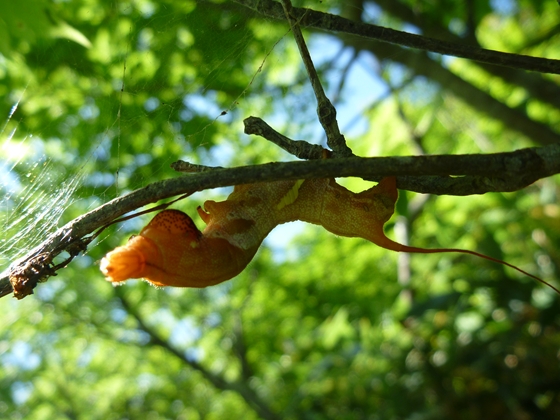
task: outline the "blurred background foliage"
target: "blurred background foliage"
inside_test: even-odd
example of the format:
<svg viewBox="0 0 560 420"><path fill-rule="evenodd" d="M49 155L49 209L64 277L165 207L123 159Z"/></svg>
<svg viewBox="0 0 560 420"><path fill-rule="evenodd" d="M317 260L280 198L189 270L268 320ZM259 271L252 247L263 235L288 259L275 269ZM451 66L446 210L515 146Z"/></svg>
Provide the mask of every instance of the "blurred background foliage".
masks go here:
<svg viewBox="0 0 560 420"><path fill-rule="evenodd" d="M150 216L113 227L81 257L22 301L0 300L0 418L9 419L158 419L292 418L305 419L556 419L560 417L560 300L549 289L504 267L465 255L396 255L359 239L339 238L315 226L289 225L278 227L246 271L230 282L204 290L156 289L136 280L116 289L104 281L97 265L101 257L141 228ZM208 165L240 165L292 158L264 140L242 134L242 118L259 115L289 137L325 144L315 113L314 98L286 23L267 20L233 1L153 0L21 1L0 3L0 216L0 272L62 224L119 195L158 180L176 176L168 165L179 158ZM479 64L332 33L306 32L311 51L327 91L337 107L340 125L355 153L366 156L435 153L500 152L557 141L560 130L560 78ZM427 197L403 191L388 232L392 237L419 247L463 247L504 259L558 285L560 218L558 176L514 193L464 197ZM555 0L375 1L301 0L293 4L460 43L549 58L560 56L560 14ZM174 206L190 212L208 197L225 197L226 190L202 192ZM357 191L368 185L359 179L340 180Z"/></svg>

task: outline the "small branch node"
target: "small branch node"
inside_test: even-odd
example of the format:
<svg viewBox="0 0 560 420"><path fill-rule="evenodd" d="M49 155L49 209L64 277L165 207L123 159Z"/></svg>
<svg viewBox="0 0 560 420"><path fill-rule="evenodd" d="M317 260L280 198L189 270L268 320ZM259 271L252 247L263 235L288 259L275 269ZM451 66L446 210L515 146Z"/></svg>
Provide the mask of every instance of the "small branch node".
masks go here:
<svg viewBox="0 0 560 420"><path fill-rule="evenodd" d="M224 169L223 167L215 166L217 167L195 164L186 161L178 160L178 161L171 163L170 167L178 172L189 173L196 173L212 171L218 169Z"/></svg>
<svg viewBox="0 0 560 420"><path fill-rule="evenodd" d="M293 140L279 133L271 127L264 121L260 118L251 116L244 120L245 134L253 135L258 135L275 144L291 154L301 159L311 160L324 158L325 154L330 155L329 151L318 145L314 145L302 140Z"/></svg>

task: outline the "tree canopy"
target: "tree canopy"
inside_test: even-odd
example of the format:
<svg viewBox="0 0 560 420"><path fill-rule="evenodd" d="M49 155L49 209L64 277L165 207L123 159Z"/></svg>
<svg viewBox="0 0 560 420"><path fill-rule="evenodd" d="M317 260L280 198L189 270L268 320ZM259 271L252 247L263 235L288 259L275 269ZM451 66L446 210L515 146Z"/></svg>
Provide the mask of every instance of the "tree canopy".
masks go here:
<svg viewBox="0 0 560 420"><path fill-rule="evenodd" d="M44 267L57 269L24 300L0 298L0 417L8 419L219 419L223 418L394 419L558 418L560 414L560 298L549 288L501 265L461 254L410 255L393 253L358 238L340 238L312 225L292 224L277 227L245 271L232 280L208 289L157 289L139 280L114 288L98 270L100 258L143 228L153 213L114 223L93 237L94 231L126 213L170 201L172 196L195 193L171 205L192 215L206 199L224 200L233 184L260 180L329 176L356 192L387 175L396 175L401 197L386 232L397 241L424 248L449 247L469 249L512 263L558 287L560 262L560 182L560 64L560 13L554 1L376 1L298 0L287 15L283 9L289 2L239 0L21 1L0 3L0 180L0 273L38 249L54 252ZM381 158L361 161L328 139L317 115L317 100L288 20L301 28L324 91L336 109L338 126L354 156ZM335 150L332 158L276 166L260 164L298 160L270 139L277 134ZM210 167L248 167L180 175L170 164L179 160ZM63 242L80 230L84 242ZM262 133L264 120L272 132Z"/></svg>

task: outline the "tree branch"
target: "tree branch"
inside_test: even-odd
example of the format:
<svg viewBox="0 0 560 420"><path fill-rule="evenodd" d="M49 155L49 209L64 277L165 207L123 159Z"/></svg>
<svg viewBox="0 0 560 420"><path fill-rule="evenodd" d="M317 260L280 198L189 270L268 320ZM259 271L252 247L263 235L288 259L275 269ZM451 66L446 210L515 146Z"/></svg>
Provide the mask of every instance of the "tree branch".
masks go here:
<svg viewBox="0 0 560 420"><path fill-rule="evenodd" d="M282 148L289 153L301 159L311 160L324 158L327 154L330 157L340 157L336 152L332 152L318 145L315 145L303 140L292 140L278 132L271 127L264 121L261 118L250 116L243 121L245 126L244 133L252 135L258 135Z"/></svg>
<svg viewBox="0 0 560 420"><path fill-rule="evenodd" d="M417 75L424 76L434 81L453 95L459 98L476 110L502 123L505 129L514 130L526 136L537 144L546 145L560 142L560 135L549 126L543 123L530 119L527 114L519 109L513 109L501 102L485 91L479 89L447 69L441 64L429 58L425 53L416 51L404 51L402 48L387 44L366 42L362 39L355 38L354 42L345 38L345 44L361 51L368 51L376 56L380 60L387 60L402 64L411 70Z"/></svg>
<svg viewBox="0 0 560 420"><path fill-rule="evenodd" d="M560 86L536 73L530 73L514 68L501 66L497 67L488 63L477 62L478 66L494 76L498 77L511 84L521 86L526 90L530 98L537 99L548 103L556 108L560 108ZM445 39L457 43L461 43L470 42L473 46L479 43L475 38L471 37L467 39L462 38L449 30L449 27L435 22L420 10L414 10L410 7L400 2L392 0L376 0L376 3L386 12L401 20L412 24L420 28L425 35L439 39ZM539 43L546 39L550 39L557 31L559 27L554 27L544 34L542 38L538 40Z"/></svg>
<svg viewBox="0 0 560 420"><path fill-rule="evenodd" d="M344 37L345 44L359 50L368 50L379 58L399 62L410 68L418 75L425 76L439 83L477 110L481 110L503 122L506 127L517 131L528 137L536 143L544 145L560 142L559 134L546 125L531 119L519 109L512 109L489 94L471 85L421 52L401 49L389 44L401 45L475 60L484 63L522 70L531 70L547 72L549 67L555 70L551 73L560 73L560 60L546 59L494 51L407 33L351 20L338 16L303 8L293 8L293 15L299 18L300 25L321 30L356 35L360 37ZM269 0L256 1L252 0L233 0L236 2L252 9L265 16L286 21L282 7L279 3ZM540 69L532 68L525 65L525 61L539 63ZM445 51L432 47L440 44L445 45ZM379 43L366 42L372 38L385 42ZM554 91L554 88L544 90Z"/></svg>
<svg viewBox="0 0 560 420"><path fill-rule="evenodd" d="M218 169L224 169L223 167L215 166L217 167L211 166L201 165L179 160L179 161L174 162L170 165L172 169L178 172L189 173L196 173L212 171Z"/></svg>
<svg viewBox="0 0 560 420"><path fill-rule="evenodd" d="M292 16L293 7L290 0L281 0L285 15L289 23L313 89L317 102L317 112L318 118L327 136L327 143L331 149L344 157L348 157L354 155L347 145L344 137L340 131L336 117L336 110L326 95L323 88L307 47L297 19Z"/></svg>
<svg viewBox="0 0 560 420"><path fill-rule="evenodd" d="M208 370L202 365L196 361L186 357L185 354L177 349L155 332L155 330L148 326L138 312L126 299L123 294L116 289L117 295L126 312L132 315L137 322L140 329L149 335L151 345L160 347L174 356L182 362L198 372L215 387L220 390L227 390L235 392L243 398L247 403L251 407L256 411L261 418L269 420L277 420L281 418L272 411L268 405L250 388L242 381L230 382L220 376Z"/></svg>
<svg viewBox="0 0 560 420"><path fill-rule="evenodd" d="M31 264L30 294L38 281L45 279L64 266L91 241L91 234L121 216L150 203L183 194L189 194L206 189L226 186L270 181L353 176L376 181L385 176L397 176L397 188L423 193L458 195L481 194L487 192L516 191L542 178L560 173L560 143L544 147L522 149L512 152L489 154L407 156L399 157L347 158L275 163L216 170L186 175L154 183L111 201L66 224L0 274L0 298L12 292L10 280L14 273L25 275ZM71 256L62 264L52 267L53 258L66 251ZM465 176L457 178L450 175Z"/></svg>
<svg viewBox="0 0 560 420"><path fill-rule="evenodd" d="M293 8L291 13L299 22L301 26L325 30L331 32L340 32L408 47L453 56L469 59L480 62L544 73L560 74L560 60L548 59L516 54L507 53L439 40L361 22L356 22L342 17L305 8ZM258 12L266 17L281 20L286 20L282 5L276 1L268 0L232 0L235 2Z"/></svg>

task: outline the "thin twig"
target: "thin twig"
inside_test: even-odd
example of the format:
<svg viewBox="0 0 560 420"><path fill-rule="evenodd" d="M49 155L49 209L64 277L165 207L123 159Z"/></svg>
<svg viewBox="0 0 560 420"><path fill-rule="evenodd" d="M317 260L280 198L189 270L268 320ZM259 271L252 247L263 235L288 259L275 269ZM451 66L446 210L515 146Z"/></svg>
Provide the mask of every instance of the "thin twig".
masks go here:
<svg viewBox="0 0 560 420"><path fill-rule="evenodd" d="M351 51L352 56L340 72L339 81L335 90L334 89L333 101L333 105L336 105L339 101L343 89L348 79L348 74L351 69L357 60L359 51L352 48ZM342 49L340 54L348 47L344 46Z"/></svg>
<svg viewBox="0 0 560 420"><path fill-rule="evenodd" d="M498 100L485 90L474 86L451 71L439 62L432 59L422 52L409 50L405 51L401 48L390 44L371 42L364 39L355 38L353 41L349 39L345 41L347 45L351 46L361 51L367 51L373 54L380 61L389 61L398 63L403 65L413 72L416 76L422 76L437 82L443 90L460 99L478 111L503 124L505 130L512 130L524 135L537 144L546 145L560 142L559 133L554 131L550 125L531 119L524 110L517 108L511 108L506 104Z"/></svg>
<svg viewBox="0 0 560 420"><path fill-rule="evenodd" d="M245 127L244 132L247 134L258 135L270 141L283 149L289 153L301 159L306 159L306 160L323 158L327 154L331 157L339 157L336 152L331 152L318 145L315 145L303 140L293 140L277 132L264 121L261 118L250 116L243 121Z"/></svg>
<svg viewBox="0 0 560 420"><path fill-rule="evenodd" d="M117 218L144 205L168 198L216 187L282 180L358 176L375 182L386 176L397 176L397 188L424 193L459 195L479 194L491 191L516 191L542 178L560 173L560 143L545 147L521 149L513 152L490 154L456 155L436 155L420 156L324 159L266 164L208 171L203 173L196 173L156 182L111 201L81 216L62 227L0 274L0 297L11 294L10 273L21 273L36 256L46 254L46 261L52 261L56 256L65 251L75 252L76 244L96 230ZM467 175L458 178L449 175Z"/></svg>
<svg viewBox="0 0 560 420"><path fill-rule="evenodd" d="M342 17L305 8L292 8L291 16L299 21L300 25L331 32L335 31L413 48L453 56L460 57L490 64L545 73L560 74L560 60L542 58L496 51L436 39L404 32L361 22L355 22ZM278 2L270 0L233 0L237 3L254 10L269 18L281 20L287 20L283 8Z"/></svg>
<svg viewBox="0 0 560 420"><path fill-rule="evenodd" d="M306 45L297 19L293 17L292 12L293 8L290 0L282 0L285 16L289 23L305 67L309 77L317 102L317 112L319 120L327 136L327 143L332 150L345 157L352 156L352 151L346 144L344 137L341 133L336 118L336 110L325 94L316 70Z"/></svg>
<svg viewBox="0 0 560 420"><path fill-rule="evenodd" d="M537 73L529 73L518 69L492 65L487 63L474 62L487 72L513 85L523 87L527 92L527 97L549 103L549 104L560 110L560 86L542 77ZM396 0L376 0L376 4L394 17L418 27L425 36L435 36L436 38L462 44L469 44L480 48L476 35L469 32L466 37L453 33L448 26L439 24L428 18L428 13L423 13L420 8L414 9ZM526 51L530 51L536 46L558 34L560 25L557 25L540 34L532 40L526 40L522 48ZM474 1L468 1L469 12L473 11L469 5L474 5ZM360 16L355 20L362 20ZM509 52L516 53L516 49Z"/></svg>

